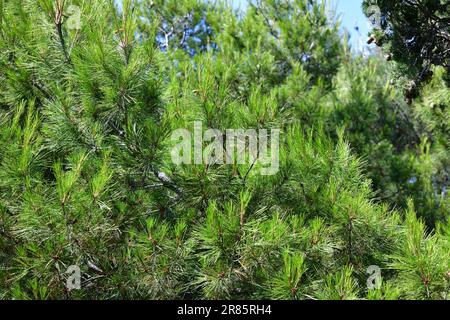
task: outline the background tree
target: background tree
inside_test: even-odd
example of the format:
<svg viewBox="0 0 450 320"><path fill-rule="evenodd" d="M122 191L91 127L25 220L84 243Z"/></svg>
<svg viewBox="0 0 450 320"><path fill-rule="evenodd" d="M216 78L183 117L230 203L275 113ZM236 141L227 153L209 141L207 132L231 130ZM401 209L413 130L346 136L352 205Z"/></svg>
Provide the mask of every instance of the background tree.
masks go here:
<svg viewBox="0 0 450 320"><path fill-rule="evenodd" d="M399 68L399 74L406 76L402 81L411 80L404 84L406 97L409 102L418 95L418 91L421 84L428 81L433 75L433 66L443 67L446 71L448 81L448 73L450 69L450 5L449 1L433 0L403 0L399 1L387 0L365 0L362 7L369 16L373 15L372 6L376 5L380 10L380 29L375 30L376 42L383 47L396 62Z"/></svg>
<svg viewBox="0 0 450 320"><path fill-rule="evenodd" d="M338 22L327 14L322 1L263 1L243 12L235 12L226 4L195 1L123 1L118 5L109 1L73 1L81 10L81 24L76 29L67 23L70 15L67 1L3 0L0 49L0 201L0 297L28 299L206 299L254 298L259 299L396 299L400 298L445 299L450 291L448 200L444 183L437 202L435 182L437 167L445 171L447 158L444 114L417 107L414 115L424 114L416 123L400 117L399 105L410 115L394 87L386 84L386 74L375 69L376 61L364 63L349 54L348 45L340 41ZM171 159L171 131L181 128L191 129L193 121L201 121L203 128L243 128L247 129L280 128L280 169L275 176L260 176L258 164L174 165ZM424 94L422 104L447 102L448 96L437 73L428 87L439 96ZM377 289L366 288L367 271L370 264L382 267L382 286ZM81 290L67 290L68 266L79 265L82 275ZM415 132L422 123L436 142L431 144ZM409 190L404 180L416 178L415 190Z"/></svg>
<svg viewBox="0 0 450 320"><path fill-rule="evenodd" d="M450 26L449 13L450 7L448 1L418 1L414 0L396 1L374 1L368 0L363 2L363 9L369 17L379 19L379 25L372 32L377 44L382 47L389 59L393 58L388 70L389 78L385 80L402 91L409 106L404 106L397 98L393 105L382 107L386 110L392 109L393 114L398 115L393 119L392 128L404 127L395 136L391 136L397 154L404 153L398 164L390 166L396 181L394 189L398 190L392 200L399 197L404 199L395 203L404 206L407 202L405 197L413 197L418 211L426 218L428 227L433 228L435 222L446 218L448 210L447 190L448 186L448 154L450 137L447 123L449 115L448 82L450 50L449 45L449 34ZM382 193L392 189L392 183L377 187ZM375 182L384 175L379 172L372 176ZM385 73L386 67L382 66L379 71ZM404 174L411 178L399 178ZM379 17L374 9L379 8ZM403 121L407 126L400 125ZM383 162L375 161L377 165Z"/></svg>

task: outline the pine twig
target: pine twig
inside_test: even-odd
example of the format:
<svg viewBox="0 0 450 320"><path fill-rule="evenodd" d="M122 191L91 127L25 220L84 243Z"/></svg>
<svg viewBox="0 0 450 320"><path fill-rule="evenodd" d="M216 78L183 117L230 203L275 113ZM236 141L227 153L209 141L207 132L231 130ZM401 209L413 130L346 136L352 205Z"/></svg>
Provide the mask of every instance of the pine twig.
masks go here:
<svg viewBox="0 0 450 320"><path fill-rule="evenodd" d="M66 60L69 64L71 64L71 60L67 50L67 48L64 37L62 28L62 24L64 5L65 1L64 0L62 1L58 1L56 6L55 19L55 24L60 43L64 56Z"/></svg>

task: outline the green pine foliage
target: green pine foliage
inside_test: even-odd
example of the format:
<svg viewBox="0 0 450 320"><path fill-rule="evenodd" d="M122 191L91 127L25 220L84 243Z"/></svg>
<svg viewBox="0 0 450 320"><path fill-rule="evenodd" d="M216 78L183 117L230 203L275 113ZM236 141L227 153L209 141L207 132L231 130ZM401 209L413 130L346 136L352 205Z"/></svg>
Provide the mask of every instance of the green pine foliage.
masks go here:
<svg viewBox="0 0 450 320"><path fill-rule="evenodd" d="M389 202L396 207L407 209L408 199L412 198L418 214L425 220L431 231L440 220L446 222L450 208L447 195L449 159L448 154L450 137L449 132L448 88L443 80L443 69L436 69L435 77L424 89L421 97L410 107L403 101L402 94L390 80L392 79L391 67L383 64L378 58L371 61L358 60L345 63L335 79L336 95L332 98L333 108L330 132L333 133L335 125L344 126L346 130L346 136L352 148L365 162L364 171L371 180L380 200Z"/></svg>
<svg viewBox="0 0 450 320"><path fill-rule="evenodd" d="M346 42L341 40L338 22L327 11L325 1L256 1L243 12L237 12L225 3L206 3L197 0L165 1L2 0L0 49L0 299L448 299L450 291L450 236L448 186L449 151L448 110L450 102L444 69L437 69L431 82L424 87L420 98L409 107L403 100L402 92L390 83L391 69L377 58L362 59L351 55ZM279 170L274 176L259 175L260 164L173 164L171 132L182 127L192 131L194 121L199 121L204 129L280 129ZM81 269L81 288L69 290L67 268L74 265ZM378 266L381 270L380 287L368 287L368 266ZM69 4L80 8L81 24L71 25Z"/></svg>

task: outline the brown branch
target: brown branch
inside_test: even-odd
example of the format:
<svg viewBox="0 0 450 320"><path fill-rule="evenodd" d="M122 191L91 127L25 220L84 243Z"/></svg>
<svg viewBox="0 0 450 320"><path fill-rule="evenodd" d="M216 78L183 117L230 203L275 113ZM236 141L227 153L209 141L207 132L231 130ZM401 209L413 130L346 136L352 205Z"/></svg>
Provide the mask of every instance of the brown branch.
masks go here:
<svg viewBox="0 0 450 320"><path fill-rule="evenodd" d="M63 33L62 27L62 23L64 6L65 1L63 0L61 1L57 1L56 8L55 16L54 20L61 47L65 58L68 63L72 63L71 62L67 49Z"/></svg>

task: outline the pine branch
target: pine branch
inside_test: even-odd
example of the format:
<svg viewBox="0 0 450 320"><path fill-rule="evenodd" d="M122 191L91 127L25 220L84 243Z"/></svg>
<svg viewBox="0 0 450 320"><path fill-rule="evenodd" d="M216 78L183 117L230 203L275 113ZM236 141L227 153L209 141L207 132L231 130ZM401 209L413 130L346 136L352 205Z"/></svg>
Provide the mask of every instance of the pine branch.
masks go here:
<svg viewBox="0 0 450 320"><path fill-rule="evenodd" d="M65 1L63 0L58 0L56 6L55 17L54 19L57 32L61 47L62 50L65 58L68 63L71 64L71 60L69 55L67 49L63 33L63 27L62 29L64 11L64 7Z"/></svg>

